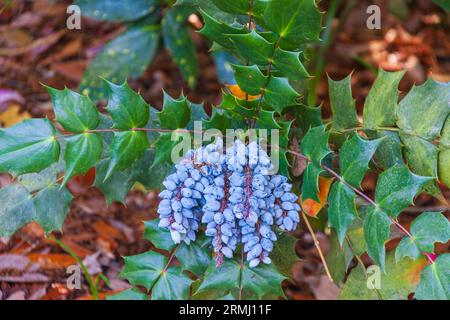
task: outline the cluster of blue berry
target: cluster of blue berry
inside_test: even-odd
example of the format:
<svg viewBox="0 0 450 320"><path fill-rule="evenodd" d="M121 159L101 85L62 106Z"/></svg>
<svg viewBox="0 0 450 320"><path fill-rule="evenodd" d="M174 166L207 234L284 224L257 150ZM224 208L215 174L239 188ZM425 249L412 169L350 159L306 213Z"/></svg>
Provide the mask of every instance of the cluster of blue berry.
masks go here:
<svg viewBox="0 0 450 320"><path fill-rule="evenodd" d="M243 243L243 249L250 267L256 267L262 262L270 265L269 253L273 250L273 242L278 240L272 226L276 225L283 231L294 231L299 221L300 206L297 202L297 196L291 192L292 185L288 183L286 177L279 175L270 175L273 166L266 152L254 141L247 144L237 140L225 150L221 139L216 139L215 143L189 151L176 167L176 172L168 176L163 183L166 189L160 193L161 201L158 210L160 217L159 226L169 230L175 243L194 241L201 222L206 225L205 235L211 237L217 266L221 266L224 257L231 258L239 243Z"/></svg>

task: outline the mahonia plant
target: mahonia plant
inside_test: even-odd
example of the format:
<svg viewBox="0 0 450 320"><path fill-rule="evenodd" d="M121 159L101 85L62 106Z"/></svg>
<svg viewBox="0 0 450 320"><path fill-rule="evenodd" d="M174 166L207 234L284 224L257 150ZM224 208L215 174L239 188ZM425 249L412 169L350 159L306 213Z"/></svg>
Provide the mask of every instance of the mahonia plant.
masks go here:
<svg viewBox="0 0 450 320"><path fill-rule="evenodd" d="M326 232L330 231L330 249L324 263L335 284L341 287L341 299L407 299L413 292L416 299L450 299L450 254L435 254L435 242L446 243L450 238L450 222L441 212L424 212L415 219L408 230L398 222L398 215L413 203L418 194L425 192L443 200L438 181L449 186L450 149L449 84L430 80L413 88L398 103L398 85L404 73L380 70L364 104L362 121L358 118L352 93L350 76L340 81L329 80L332 119L322 120L320 107L306 105L299 91L310 77L304 66L303 51L318 41L321 29L321 15L314 0L178 0L174 8L190 8L199 12L205 21L200 33L212 41L213 50L225 50L236 58L233 67L236 84L222 93L222 102L208 116L202 105L190 103L185 96L175 99L165 94L161 112L150 106L125 83L119 85L105 80L109 95L106 113L100 113L89 97L69 90L48 89L53 101L56 122L45 119L31 119L0 131L0 172L8 172L15 177L14 183L0 190L0 237L9 237L30 221L36 220L47 233L61 229L72 198L65 184L72 178L95 168L96 177L94 186L102 190L108 203L124 200L129 190L138 182L148 189L165 189L160 193L159 218L145 223L145 237L158 249L127 257L121 276L135 286L109 299L277 299L284 296L281 282L292 277L290 268L298 259L295 252L295 237L285 232L297 229L300 214L307 223L307 217L298 207L308 200L322 203L319 180L327 179L332 182L325 207L319 215L329 223ZM261 153L263 144L240 137L224 147L226 139L199 145L183 154L179 162L172 163L171 156L185 138L198 134L194 121L202 121L202 130L215 129L226 134L226 129L278 129L280 145ZM366 253L380 269L381 287L368 288L368 272L360 256ZM373 200L361 190L361 184L367 171L379 174ZM396 249L386 253L386 242L397 239L402 236ZM274 174L265 174L274 165L268 157L279 159L279 170ZM300 161L305 165L305 171L291 170L291 165Z"/></svg>
<svg viewBox="0 0 450 320"><path fill-rule="evenodd" d="M191 88L195 87L197 81L198 65L196 50L189 31L188 18L194 11L192 7L172 7L172 1L154 0L144 0L136 1L124 0L120 1L100 0L93 1L85 0L78 0L74 3L79 6L83 16L98 20L125 23L125 31L107 43L100 51L86 70L80 85L80 90L95 100L107 98L108 88L104 83L98 80L99 76L116 83L122 82L128 78L141 76L151 62L160 45L160 39L162 38L164 46L171 55L173 60L179 68L181 74Z"/></svg>

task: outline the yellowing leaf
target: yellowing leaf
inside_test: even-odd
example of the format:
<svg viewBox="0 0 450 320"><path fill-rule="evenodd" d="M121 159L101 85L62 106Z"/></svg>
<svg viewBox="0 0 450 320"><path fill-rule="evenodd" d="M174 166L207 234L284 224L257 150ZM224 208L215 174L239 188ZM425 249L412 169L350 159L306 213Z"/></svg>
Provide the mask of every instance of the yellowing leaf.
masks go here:
<svg viewBox="0 0 450 320"><path fill-rule="evenodd" d="M21 113L20 110L20 106L16 104L12 103L13 104L10 104L7 110L1 113L0 114L0 127L5 127L5 128L13 126L15 124L27 119L31 118L30 114L26 111Z"/></svg>
<svg viewBox="0 0 450 320"><path fill-rule="evenodd" d="M312 217L316 217L320 210L325 206L326 202L333 179L329 179L319 176L319 190L318 197L320 201L321 202L318 202L312 199L306 199L305 201L301 200L302 201L301 205L305 213Z"/></svg>
<svg viewBox="0 0 450 320"><path fill-rule="evenodd" d="M258 99L259 99L260 95L255 96L249 95L242 90L238 85L231 85L227 84L226 86L232 94L234 96L239 99L244 100L252 101Z"/></svg>

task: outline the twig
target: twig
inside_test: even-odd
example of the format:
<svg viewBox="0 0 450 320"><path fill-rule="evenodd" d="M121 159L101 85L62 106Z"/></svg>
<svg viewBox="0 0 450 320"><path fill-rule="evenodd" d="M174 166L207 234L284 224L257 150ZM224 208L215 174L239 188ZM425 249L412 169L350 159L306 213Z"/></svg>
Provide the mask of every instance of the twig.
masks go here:
<svg viewBox="0 0 450 320"><path fill-rule="evenodd" d="M303 209L302 208L301 213L303 218L312 237L314 242L314 244L318 252L326 273L330 281L334 283L333 279L329 270L326 260L322 251L320 247L320 243L317 238L315 234Z"/></svg>

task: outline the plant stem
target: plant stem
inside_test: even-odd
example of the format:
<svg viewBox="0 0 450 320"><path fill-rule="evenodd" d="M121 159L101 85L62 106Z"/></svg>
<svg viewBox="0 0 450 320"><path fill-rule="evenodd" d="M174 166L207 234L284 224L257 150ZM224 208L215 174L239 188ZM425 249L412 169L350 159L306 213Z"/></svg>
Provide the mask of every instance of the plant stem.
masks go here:
<svg viewBox="0 0 450 320"><path fill-rule="evenodd" d="M56 243L64 250L72 256L80 266L82 269L90 288L91 293L93 297L95 300L99 300L99 296L98 289L95 283L88 270L82 261L74 251L63 242L53 237L49 237L49 241L50 240Z"/></svg>

